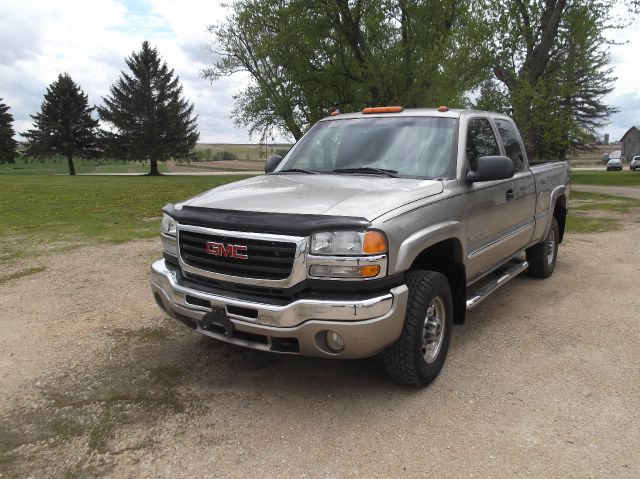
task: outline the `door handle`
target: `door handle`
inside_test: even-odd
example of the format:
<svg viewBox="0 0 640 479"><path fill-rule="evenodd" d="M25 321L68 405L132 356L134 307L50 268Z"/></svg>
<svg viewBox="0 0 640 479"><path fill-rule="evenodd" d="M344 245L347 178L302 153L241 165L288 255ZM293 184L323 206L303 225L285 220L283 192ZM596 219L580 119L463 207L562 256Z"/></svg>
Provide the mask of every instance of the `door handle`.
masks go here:
<svg viewBox="0 0 640 479"><path fill-rule="evenodd" d="M515 195L514 196L514 191L511 189L510 189L506 191L506 200L509 201L513 199L514 199Z"/></svg>

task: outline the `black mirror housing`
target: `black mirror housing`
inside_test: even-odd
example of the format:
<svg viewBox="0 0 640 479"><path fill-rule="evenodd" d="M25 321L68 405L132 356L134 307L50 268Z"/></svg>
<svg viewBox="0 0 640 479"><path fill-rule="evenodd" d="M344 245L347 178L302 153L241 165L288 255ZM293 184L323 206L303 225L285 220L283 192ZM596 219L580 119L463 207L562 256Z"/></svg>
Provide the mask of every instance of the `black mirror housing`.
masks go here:
<svg viewBox="0 0 640 479"><path fill-rule="evenodd" d="M501 156L484 156L477 159L476 162L475 169L468 172L467 179L470 183L476 182L502 180L512 178L515 172L513 162L509 157Z"/></svg>
<svg viewBox="0 0 640 479"><path fill-rule="evenodd" d="M274 171L280 163L282 161L283 157L278 155L273 155L268 158L267 159L265 164L264 171L266 173L270 173Z"/></svg>

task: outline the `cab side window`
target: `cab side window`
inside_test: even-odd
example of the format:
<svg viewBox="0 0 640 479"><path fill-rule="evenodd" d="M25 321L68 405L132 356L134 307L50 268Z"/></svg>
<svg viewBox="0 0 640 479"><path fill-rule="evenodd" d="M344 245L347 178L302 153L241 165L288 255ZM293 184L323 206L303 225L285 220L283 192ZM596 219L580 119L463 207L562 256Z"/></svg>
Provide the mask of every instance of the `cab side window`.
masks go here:
<svg viewBox="0 0 640 479"><path fill-rule="evenodd" d="M507 120L496 120L496 124L505 149L506 154L513 162L515 171L519 172L524 170L524 155L519 140L519 136L513 123Z"/></svg>
<svg viewBox="0 0 640 479"><path fill-rule="evenodd" d="M484 118L477 118L469 121L468 126L466 144L466 153L470 168L473 170L477 159L483 156L495 156L500 155L498 144L491 126L488 120Z"/></svg>

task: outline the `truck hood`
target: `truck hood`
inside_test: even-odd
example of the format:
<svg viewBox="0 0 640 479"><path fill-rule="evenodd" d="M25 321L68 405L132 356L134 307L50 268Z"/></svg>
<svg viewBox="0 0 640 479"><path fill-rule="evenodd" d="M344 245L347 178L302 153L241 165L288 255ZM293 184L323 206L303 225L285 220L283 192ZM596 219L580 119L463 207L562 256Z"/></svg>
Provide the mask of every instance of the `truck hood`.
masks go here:
<svg viewBox="0 0 640 479"><path fill-rule="evenodd" d="M185 206L260 212L363 217L370 221L385 213L408 203L441 193L443 189L442 182L437 180L421 180L372 176L321 174L296 174L276 175L272 174L254 177L215 188L182 203Z"/></svg>

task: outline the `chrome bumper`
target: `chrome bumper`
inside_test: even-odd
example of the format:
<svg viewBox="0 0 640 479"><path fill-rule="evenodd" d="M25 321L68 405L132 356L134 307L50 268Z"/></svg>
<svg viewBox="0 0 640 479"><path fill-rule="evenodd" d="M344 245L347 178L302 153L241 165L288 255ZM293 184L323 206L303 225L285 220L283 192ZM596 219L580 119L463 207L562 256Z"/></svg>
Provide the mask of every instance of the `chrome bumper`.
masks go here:
<svg viewBox="0 0 640 479"><path fill-rule="evenodd" d="M248 301L209 293L186 287L179 282L177 273L167 267L164 260L158 260L151 267L151 287L158 303L169 315L180 320L189 319L198 332L228 342L261 350L283 352L274 347L274 338L297 339L298 350L293 353L309 356L350 358L367 357L379 352L398 338L403 325L409 289L403 284L378 297L355 301L336 301L301 299L282 306ZM203 302L225 309L227 316L234 326L234 330L265 338L258 341L247 340L247 334L229 337L221 333L202 329L200 322L203 317L212 308L204 306ZM330 352L321 338L326 330L334 331L344 338L345 348L341 353Z"/></svg>

